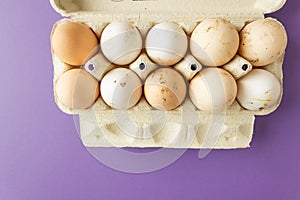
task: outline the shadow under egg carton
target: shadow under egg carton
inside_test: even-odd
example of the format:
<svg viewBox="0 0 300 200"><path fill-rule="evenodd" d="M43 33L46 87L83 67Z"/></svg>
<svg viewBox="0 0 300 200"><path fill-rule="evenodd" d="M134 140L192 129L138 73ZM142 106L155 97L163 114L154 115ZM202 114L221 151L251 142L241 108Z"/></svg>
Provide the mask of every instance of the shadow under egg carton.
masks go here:
<svg viewBox="0 0 300 200"><path fill-rule="evenodd" d="M94 105L90 108L86 110L71 110L67 108L59 102L55 93L55 100L60 109L66 113L71 114L79 114L80 130L81 138L85 146L92 147L155 147L178 148L204 148L223 149L244 148L249 147L252 138L255 115L267 115L274 111L280 104L282 93L277 104L270 108L258 111L251 111L243 109L236 101L222 114L218 115L207 114L197 109L187 97L182 105L176 109L171 111L158 111L152 108L143 97L137 105L130 109L125 111L116 111L105 104L103 100L99 97ZM139 10L135 12L131 12L121 9L121 12L114 12L109 1L102 1L96 2L86 1L77 1L67 0L63 1L55 0L50 0L53 7L64 16L70 16L72 19L65 19L58 21L54 27L67 20L84 23L93 29L96 34L99 38L104 27L108 24L115 21L125 21L134 24L140 31L143 38L151 27L160 22L170 21L177 24L190 36L192 32L199 22L207 18L222 18L231 22L239 31L249 22L259 19L264 18L264 13L271 12L278 9L284 4L285 0L275 1L269 5L262 3L260 4L266 7L262 9L243 9L239 11L232 9L228 9L230 5L217 11L193 12L179 12L170 16L167 11L148 12L141 14ZM64 72L72 67L65 64L53 53L54 75L54 88L58 77ZM282 92L282 67L284 54L279 60L263 68L275 75L280 80ZM148 116L155 113L164 118L160 121L164 123L154 123ZM100 8L102 3L109 7L108 11L92 9L94 4ZM126 124L119 123L128 120L133 125L126 128ZM255 6L261 2L270 2L272 1L253 0ZM216 5L217 1L211 1L211 5ZM133 2L125 1L126 5L130 5ZM163 0L161 2L165 3L170 1ZM274 6L272 11L270 6L270 5ZM206 1L202 0L200 4Z"/></svg>

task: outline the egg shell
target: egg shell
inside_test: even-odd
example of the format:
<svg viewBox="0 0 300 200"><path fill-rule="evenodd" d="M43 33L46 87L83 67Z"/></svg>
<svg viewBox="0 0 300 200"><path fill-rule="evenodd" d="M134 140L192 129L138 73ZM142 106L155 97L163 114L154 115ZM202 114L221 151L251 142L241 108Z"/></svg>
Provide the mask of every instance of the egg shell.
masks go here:
<svg viewBox="0 0 300 200"><path fill-rule="evenodd" d="M126 22L113 22L105 27L101 35L100 41L102 52L107 59L111 62L118 65L127 65L134 61L139 55L141 51L143 43L141 35L139 31L133 24Z"/></svg>
<svg viewBox="0 0 300 200"><path fill-rule="evenodd" d="M267 65L273 63L283 55L287 45L287 35L285 30L281 23L274 19L270 18L263 19L257 20L245 26L240 33L240 41L239 54L251 62L253 66L259 67Z"/></svg>
<svg viewBox="0 0 300 200"><path fill-rule="evenodd" d="M152 27L149 31L146 37L145 46L148 56L155 62L160 65L166 66L170 66L175 64L179 62L185 55L188 47L188 42L187 37L185 33L182 28L180 28L177 24L169 22L162 22Z"/></svg>
<svg viewBox="0 0 300 200"><path fill-rule="evenodd" d="M82 69L73 69L68 71L61 75L57 81L56 86L56 94L59 101L65 106L69 109L74 110L83 110L88 108L92 106L95 102L99 95L99 84L97 80L87 72Z"/></svg>
<svg viewBox="0 0 300 200"><path fill-rule="evenodd" d="M253 110L255 111L269 108L275 105L278 101L280 97L281 92L281 88L280 81L271 73L265 70L261 69L253 69L251 72L237 81L238 90L237 99L241 106L249 110Z"/></svg>
<svg viewBox="0 0 300 200"><path fill-rule="evenodd" d="M229 22L223 19L206 19L200 23L194 30L191 36L190 42L190 46L191 52L200 62L202 64L206 66L221 66L225 64L231 60L235 55L238 50L239 44L239 36L237 31L235 27Z"/></svg>
<svg viewBox="0 0 300 200"><path fill-rule="evenodd" d="M132 107L137 104L140 99L142 95L142 83L140 79L134 72L129 69L125 68L117 68L108 72L103 78L100 85L100 89L101 95L106 104L110 106L115 109L128 109Z"/></svg>
<svg viewBox="0 0 300 200"><path fill-rule="evenodd" d="M94 32L87 25L77 22L65 21L65 22L57 26L54 30L51 40L52 48L54 53L64 62L71 65L76 66L80 66L82 65L97 52L98 48L98 39Z"/></svg>
<svg viewBox="0 0 300 200"><path fill-rule="evenodd" d="M206 112L210 113L214 113L221 112L227 109L234 101L236 97L237 93L237 87L236 82L232 75L226 71L220 68L206 68L201 71L194 77L190 83L189 90L190 97L195 106L199 109Z"/></svg>
<svg viewBox="0 0 300 200"><path fill-rule="evenodd" d="M184 101L187 92L186 83L184 79L180 73L173 69L169 68L161 68L156 70L149 75L145 82L144 91L145 97L151 106L155 108L160 110L164 110L168 111L176 108Z"/></svg>

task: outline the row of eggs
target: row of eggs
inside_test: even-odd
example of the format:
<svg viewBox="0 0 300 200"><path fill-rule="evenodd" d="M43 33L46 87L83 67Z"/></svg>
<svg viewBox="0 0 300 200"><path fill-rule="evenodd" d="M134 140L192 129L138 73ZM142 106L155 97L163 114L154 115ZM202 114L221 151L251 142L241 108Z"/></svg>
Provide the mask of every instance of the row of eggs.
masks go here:
<svg viewBox="0 0 300 200"><path fill-rule="evenodd" d="M253 66L265 66L277 60L284 52L287 45L287 36L284 28L276 19L269 18L254 21L246 25L239 34L237 30L231 23L223 19L208 19L204 20L195 28L190 37L190 50L192 55L202 64L206 66L222 66L231 60L237 53L241 56L250 61ZM65 63L75 66L81 66L98 51L98 45L104 56L112 63L119 65L127 65L133 62L140 54L143 48L143 39L137 27L130 23L126 22L114 22L107 25L101 33L100 44L96 35L89 27L81 23L67 21L57 26L52 37L52 47L55 54ZM153 26L148 32L145 41L145 46L146 52L150 59L156 63L163 66L172 66L179 62L186 54L188 47L188 39L186 34L183 29L174 23L168 22L163 22Z"/></svg>
<svg viewBox="0 0 300 200"><path fill-rule="evenodd" d="M146 79L144 83L136 73L130 69L126 68L118 67L105 74L100 83L85 69L77 68L69 70L61 75L56 84L56 94L59 101L70 109L74 109L79 110L88 108L93 105L100 95L106 104L115 109L128 109L136 105L142 97L143 93L148 103L153 107L160 110L171 110L176 108L181 105L188 95L196 107L201 110L210 113L223 111L230 107L236 98L242 107L251 110L257 110L270 107L277 103L281 92L280 82L273 74L263 69L253 69L248 74L237 80L228 72L221 68L212 67L203 69L189 82L176 70L172 68L166 67L159 68L153 71Z"/></svg>
<svg viewBox="0 0 300 200"><path fill-rule="evenodd" d="M142 46L142 38L137 28L129 23L123 22L114 22L108 25L101 34L100 45L102 54L98 53L98 40L90 28L83 24L74 22L65 22L55 29L52 39L53 52L64 62L70 65L77 66L84 65L85 69L75 68L64 73L58 80L56 84L56 93L60 102L71 109L86 109L93 105L100 94L105 103L116 109L127 109L137 104L143 94L150 105L157 109L166 110L171 110L181 105L187 94L198 109L208 112L222 111L229 107L235 99L246 109L257 110L273 106L278 100L281 92L279 80L271 73L262 69L252 69L252 65L256 67L267 65L277 60L284 52L287 41L285 30L280 23L273 19L268 18L250 23L240 32L240 37L234 26L222 19L207 19L200 23L191 35L190 44L191 55L187 54L188 41L184 31L174 23L160 23L153 27L147 34L145 45L146 53L141 54ZM202 65L211 66L202 70ZM223 65L223 69L216 67Z"/></svg>

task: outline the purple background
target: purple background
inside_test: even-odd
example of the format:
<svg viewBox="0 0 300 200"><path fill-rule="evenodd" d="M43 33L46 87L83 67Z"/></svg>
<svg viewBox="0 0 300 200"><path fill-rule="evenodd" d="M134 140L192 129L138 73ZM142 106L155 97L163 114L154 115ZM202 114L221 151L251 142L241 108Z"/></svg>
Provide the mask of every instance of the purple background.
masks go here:
<svg viewBox="0 0 300 200"><path fill-rule="evenodd" d="M49 37L52 26L61 17L52 8L47 0L25 0L19 1L1 0L0 5L0 30L0 64L1 68L0 129L0 200L6 200L29 199L33 200L90 199L88 200L121 198L128 199L181 199L185 198L194 199L234 200L241 199L248 200L252 199L293 200L300 199L299 181L300 157L299 145L300 135L300 92L299 88L300 60L300 0L289 0L284 8L275 14L270 15L276 17L285 24L289 35L289 43L284 66L285 78L284 85L285 91L283 101L279 109L273 114L263 117L257 117L252 148L243 150L216 150L203 160L197 158L198 150L189 150L179 160L163 170L148 174L137 175L121 173L104 166L92 157L82 145L77 135L72 117L62 113L55 104L53 99L52 86L53 69L51 61Z"/></svg>

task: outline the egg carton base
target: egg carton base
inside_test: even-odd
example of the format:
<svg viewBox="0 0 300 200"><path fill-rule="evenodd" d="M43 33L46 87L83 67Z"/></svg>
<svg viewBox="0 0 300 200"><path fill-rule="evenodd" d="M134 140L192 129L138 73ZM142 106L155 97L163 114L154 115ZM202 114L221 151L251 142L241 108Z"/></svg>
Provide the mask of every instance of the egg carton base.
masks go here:
<svg viewBox="0 0 300 200"><path fill-rule="evenodd" d="M178 118L178 116L167 116L165 123L153 125L149 124L137 125L130 128L126 124L134 123L136 122L121 123L123 122L118 123L116 117L112 114L105 112L93 114L89 113L81 114L79 116L80 136L84 145L87 147L116 147L121 148L125 147L146 148L158 147L161 148L175 148L198 149L229 149L248 148L252 139L253 129L255 117L247 112L243 112L238 115L233 111L228 113L224 116L217 116L212 118L211 123L207 123L207 118L208 116L200 112L194 112L195 117L187 122ZM103 116L103 120L99 120L99 116ZM169 122L168 118L173 118L173 120ZM151 130L157 130L152 132Z"/></svg>

